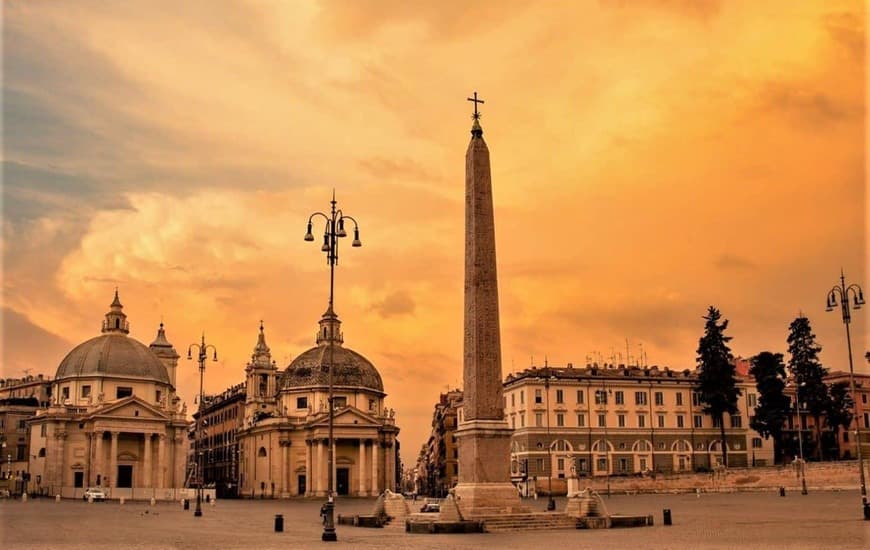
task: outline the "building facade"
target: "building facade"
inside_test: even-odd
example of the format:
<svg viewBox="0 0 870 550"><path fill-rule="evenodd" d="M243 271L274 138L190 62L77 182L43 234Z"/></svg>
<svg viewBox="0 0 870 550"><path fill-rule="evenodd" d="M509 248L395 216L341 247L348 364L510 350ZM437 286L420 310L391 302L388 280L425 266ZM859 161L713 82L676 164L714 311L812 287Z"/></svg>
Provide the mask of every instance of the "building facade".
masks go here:
<svg viewBox="0 0 870 550"><path fill-rule="evenodd" d="M246 383L240 383L219 394L205 397L202 409L194 414L194 421L191 427L195 427L198 416L202 414L202 431L199 435L199 448L202 453L201 457L205 487L214 487L217 498L237 498L239 494L238 480L239 476L238 458L239 448L236 437L238 432L244 425L246 398ZM191 440L197 437L196 430L191 428Z"/></svg>
<svg viewBox="0 0 870 550"><path fill-rule="evenodd" d="M575 368L570 363L564 367L533 367L507 377L504 385L505 412L508 423L514 430L511 446L511 473L515 482L547 480L555 492L565 490L565 479L575 472L579 476L607 476L711 469L723 463L719 426L704 412L696 391L697 375L691 370L675 371L665 368L615 367L590 365L585 368ZM755 406L756 390L752 381L741 377L739 384L743 391L738 401L739 414L725 417L729 467L773 464L773 443L749 428L749 418Z"/></svg>
<svg viewBox="0 0 870 550"><path fill-rule="evenodd" d="M325 496L327 492L328 419L328 368L333 367L334 468L335 492L340 495L373 496L387 489L396 490L398 472L396 456L398 428L395 421L395 412L384 405L386 395L380 374L365 357L344 346L338 317L330 306L321 318L315 346L299 355L284 371L278 369L267 346L262 327L251 359L246 368L245 426L238 432L241 495L256 498L303 496Z"/></svg>
<svg viewBox="0 0 870 550"><path fill-rule="evenodd" d="M41 374L36 376L29 375L19 379L9 378L0 380L0 453L0 480L10 480L4 486L14 494L18 494L26 488L32 488L36 483L30 483L29 461L32 454L30 447L29 430L27 422L39 409L48 408L51 392L51 380Z"/></svg>
<svg viewBox="0 0 870 550"><path fill-rule="evenodd" d="M442 497L458 482L458 447L455 434L458 423L458 411L462 401L463 391L458 389L442 393L434 408L432 422L432 431L418 458L416 469L416 492L422 495L437 497Z"/></svg>
<svg viewBox="0 0 870 550"><path fill-rule="evenodd" d="M178 355L167 339L162 322L152 345L147 346L128 336L130 326L117 292L102 325L102 334L75 347L61 362L51 383L51 399L48 408L38 410L29 422L31 455L30 472L36 492L78 498L87 486L103 487L110 497L176 499L175 489L182 487L187 453L187 414L175 392L175 377Z"/></svg>

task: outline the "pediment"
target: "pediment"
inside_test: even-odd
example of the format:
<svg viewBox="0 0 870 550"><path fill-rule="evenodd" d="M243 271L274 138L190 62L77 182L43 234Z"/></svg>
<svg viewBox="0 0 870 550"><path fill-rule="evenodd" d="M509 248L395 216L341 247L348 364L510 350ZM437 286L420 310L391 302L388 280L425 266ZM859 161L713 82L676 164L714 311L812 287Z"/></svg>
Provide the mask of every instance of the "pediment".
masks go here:
<svg viewBox="0 0 870 550"><path fill-rule="evenodd" d="M337 412L334 416L334 422L335 426L348 425L379 427L382 424L374 418L353 407L347 407ZM328 416L324 415L323 417L312 423L312 426L328 426Z"/></svg>
<svg viewBox="0 0 870 550"><path fill-rule="evenodd" d="M94 417L136 418L146 420L169 420L169 416L162 411L134 396L130 396L117 402L112 403L93 411L89 416Z"/></svg>

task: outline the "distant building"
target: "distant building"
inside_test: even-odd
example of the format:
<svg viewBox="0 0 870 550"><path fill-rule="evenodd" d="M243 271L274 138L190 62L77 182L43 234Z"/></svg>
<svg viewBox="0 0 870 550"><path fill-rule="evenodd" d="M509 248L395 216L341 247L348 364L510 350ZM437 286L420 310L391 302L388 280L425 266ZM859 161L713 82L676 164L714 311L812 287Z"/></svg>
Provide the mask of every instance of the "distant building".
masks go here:
<svg viewBox="0 0 870 550"><path fill-rule="evenodd" d="M29 468L29 460L31 454L28 421L39 409L48 407L51 393L51 379L40 374L36 376L29 375L19 379L9 378L0 380L0 453L0 480L11 480L15 481L6 485L15 493L20 493L27 484L30 477Z"/></svg>
<svg viewBox="0 0 870 550"><path fill-rule="evenodd" d="M334 491L339 495L362 496L378 495L386 489L397 490L399 471L396 457L398 428L395 421L395 412L384 405L386 395L381 377L374 365L363 356L344 346L338 317L330 306L320 319L315 346L299 355L284 371L278 369L267 346L262 326L251 360L247 366L244 425L236 436L239 452L241 496L254 497L325 496L327 492L328 420L328 369L333 367L334 462Z"/></svg>
<svg viewBox="0 0 870 550"><path fill-rule="evenodd" d="M219 394L205 397L202 410L203 428L198 447L202 453L203 475L203 482L206 487L215 487L217 498L235 498L239 496L238 482L239 478L238 456L239 452L237 433L244 425L246 397L246 383L240 383ZM194 422L191 426L191 438L196 438L195 425L200 412L194 413Z"/></svg>
<svg viewBox="0 0 870 550"><path fill-rule="evenodd" d="M174 391L178 354L166 338L162 322L152 345L147 346L128 336L130 328L117 291L102 324L102 334L77 346L62 360L51 383L49 408L41 408L29 422L31 491L78 498L88 486L104 487L110 498L146 496L167 499L175 498L174 489L182 487L187 453L187 415Z"/></svg>
<svg viewBox="0 0 870 550"><path fill-rule="evenodd" d="M720 428L704 411L696 390L697 374L692 370L674 371L669 369L588 365L584 368L575 368L570 363L564 367L533 367L508 376L504 384L505 416L514 433L511 446L511 472L515 482L537 480L538 490L547 490L551 482L554 492L564 492L572 468L581 476L634 475L650 472L674 472L713 468L722 463ZM748 426L756 400L755 383L741 377L739 384L743 391L738 400L738 414L725 416L728 466L768 465L773 463L773 442L760 436Z"/></svg>
<svg viewBox="0 0 870 550"><path fill-rule="evenodd" d="M446 495L448 490L454 486L458 480L458 446L456 440L455 433L458 423L457 411L462 402L463 392L457 389L441 394L434 408L432 420L432 431L418 458L416 469L417 473L417 485L416 489L419 494L435 497L442 497Z"/></svg>

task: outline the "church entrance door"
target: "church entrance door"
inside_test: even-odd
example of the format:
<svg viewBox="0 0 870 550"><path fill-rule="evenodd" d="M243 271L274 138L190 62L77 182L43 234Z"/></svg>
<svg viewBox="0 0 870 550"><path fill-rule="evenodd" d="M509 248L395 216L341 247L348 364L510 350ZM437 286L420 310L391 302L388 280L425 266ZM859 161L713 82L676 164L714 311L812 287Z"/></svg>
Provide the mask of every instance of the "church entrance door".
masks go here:
<svg viewBox="0 0 870 550"><path fill-rule="evenodd" d="M338 495L349 495L349 468L337 468L336 473L336 491Z"/></svg>
<svg viewBox="0 0 870 550"><path fill-rule="evenodd" d="M298 475L298 488L297 486L299 496L306 496L306 475Z"/></svg>
<svg viewBox="0 0 870 550"><path fill-rule="evenodd" d="M118 465L117 480L117 488L132 488L133 472L133 465Z"/></svg>

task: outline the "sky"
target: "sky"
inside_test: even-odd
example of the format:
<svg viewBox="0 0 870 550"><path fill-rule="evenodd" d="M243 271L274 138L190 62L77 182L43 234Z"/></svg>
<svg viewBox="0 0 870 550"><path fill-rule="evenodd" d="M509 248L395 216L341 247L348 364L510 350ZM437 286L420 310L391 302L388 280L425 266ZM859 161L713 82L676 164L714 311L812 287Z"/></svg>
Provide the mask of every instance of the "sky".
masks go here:
<svg viewBox="0 0 870 550"><path fill-rule="evenodd" d="M50 374L74 345L96 335L117 285L133 336L148 345L163 319L168 337L183 356L203 331L221 359L206 368L205 392L217 392L243 380L262 318L273 356L282 368L311 345L328 298L329 269L318 244L302 241L309 214L327 209L334 189L341 209L360 222L362 248L342 247L336 273L335 308L342 320L346 345L368 357L380 371L401 432L403 460L411 462L426 439L438 394L462 384L464 168L474 90L484 99L482 124L492 160L504 375L534 365L627 360L680 369L693 368L707 307L714 304L728 321L733 353L747 358L763 350L785 352L788 324L801 313L808 315L830 369L848 369L844 327L838 313L825 313L825 296L844 269L849 282L866 283L867 134L866 15L861 1L584 0L575 2L231 1L30 2L11 0L2 5L2 177L3 375ZM866 372L867 313L858 311L851 326L856 370ZM177 389L190 407L198 387L197 367L182 358Z"/></svg>

